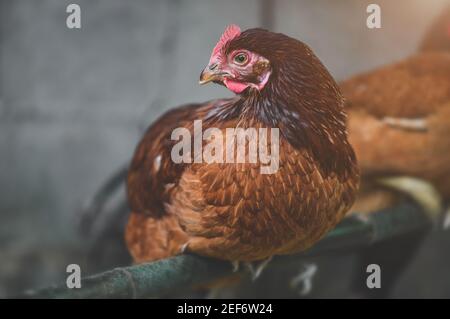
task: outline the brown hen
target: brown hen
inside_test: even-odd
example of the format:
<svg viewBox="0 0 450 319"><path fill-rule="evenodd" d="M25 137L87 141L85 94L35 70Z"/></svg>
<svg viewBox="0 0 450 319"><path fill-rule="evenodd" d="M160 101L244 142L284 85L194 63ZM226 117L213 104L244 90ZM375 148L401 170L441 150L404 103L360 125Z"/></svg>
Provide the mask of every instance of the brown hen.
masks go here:
<svg viewBox="0 0 450 319"><path fill-rule="evenodd" d="M185 106L170 111L150 126L137 148L129 170L128 181L128 199L132 211L126 231L127 245L135 261L141 262L164 258L186 251L230 261L257 261L276 255L295 253L311 246L338 223L353 204L358 184L358 170L353 150L347 140L342 96L333 78L311 50L303 43L287 36L260 29L251 29L241 32L237 26L229 26L214 49L209 63L201 75L201 83L214 82L225 86L237 94L235 98ZM194 120L202 120L203 129L216 128L225 135L226 128L279 128L279 168L272 174L261 174L261 158L255 163L209 163L201 162L176 164L170 157L175 141L170 138L175 128L186 128L195 143ZM232 153L235 157L239 151L235 149ZM245 150L245 158L251 155Z"/></svg>
<svg viewBox="0 0 450 319"><path fill-rule="evenodd" d="M436 52L417 54L405 60L352 78L340 84L347 101L346 106L348 114L349 139L355 150L362 173L364 186L356 205L353 210L375 210L392 203L392 195L385 194L381 189L373 193L372 183L377 177L396 176L408 176L428 181L444 196L450 198L450 54ZM371 208L365 197L369 192L374 202Z"/></svg>
<svg viewBox="0 0 450 319"><path fill-rule="evenodd" d="M436 202L431 210L438 210L439 195L450 200L450 64L449 60L450 48L450 7L447 7L431 25L420 44L418 53L405 60L352 78L340 84L347 102L347 110L349 114L349 138L356 151L364 178L358 199L352 211L375 211L393 203L400 197L376 183L376 178L388 176L408 176L430 182L441 194L433 194L433 189L422 189L414 190L418 186L407 181L397 180L401 185L389 185L406 191L420 201L427 200Z"/></svg>
<svg viewBox="0 0 450 319"><path fill-rule="evenodd" d="M411 197L422 206L432 221L436 221L442 213L441 196L450 200L450 54L443 52L417 54L405 60L352 78L342 83L341 88L347 100L349 139L356 152L362 175L362 186L352 212L370 213L394 204L402 199L405 195ZM365 296L381 298L389 296L397 280L413 258L424 238L426 230L421 229L402 237L398 237L362 250L358 259L352 288ZM365 284L367 276L366 266L375 263L383 268L383 277L388 279L382 289L369 290Z"/></svg>

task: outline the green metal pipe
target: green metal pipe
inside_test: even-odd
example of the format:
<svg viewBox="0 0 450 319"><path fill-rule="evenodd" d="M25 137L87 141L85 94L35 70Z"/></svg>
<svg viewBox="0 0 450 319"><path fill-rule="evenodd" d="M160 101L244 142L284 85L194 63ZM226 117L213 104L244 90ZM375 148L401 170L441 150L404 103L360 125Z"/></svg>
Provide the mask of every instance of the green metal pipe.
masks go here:
<svg viewBox="0 0 450 319"><path fill-rule="evenodd" d="M203 257L191 255L182 255L159 261L115 269L81 279L82 287L78 289L68 289L65 284L28 292L20 297L31 298L142 298L157 297L175 291L209 282L231 274L232 268L230 263ZM293 262L298 263L306 257L321 255L355 249L398 236L429 227L430 223L423 213L420 208L411 203L403 203L397 206L374 213L365 218L354 216L348 217L318 243L307 251L300 254L288 256L278 256L270 263L268 267L281 267Z"/></svg>

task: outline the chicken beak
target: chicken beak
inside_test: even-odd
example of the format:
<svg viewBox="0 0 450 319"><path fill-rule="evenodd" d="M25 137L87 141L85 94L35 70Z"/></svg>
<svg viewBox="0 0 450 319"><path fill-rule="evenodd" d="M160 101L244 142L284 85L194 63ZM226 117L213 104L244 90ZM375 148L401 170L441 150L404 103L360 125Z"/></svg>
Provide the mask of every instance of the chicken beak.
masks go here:
<svg viewBox="0 0 450 319"><path fill-rule="evenodd" d="M218 79L218 77L215 73L208 70L208 67L207 67L201 72L200 77L199 84L202 85L206 84L210 82Z"/></svg>
<svg viewBox="0 0 450 319"><path fill-rule="evenodd" d="M229 75L227 73L223 72L221 72L217 66L217 64L212 64L214 65L209 65L201 72L200 77L199 84L202 85L206 84L213 81L222 81L225 75Z"/></svg>

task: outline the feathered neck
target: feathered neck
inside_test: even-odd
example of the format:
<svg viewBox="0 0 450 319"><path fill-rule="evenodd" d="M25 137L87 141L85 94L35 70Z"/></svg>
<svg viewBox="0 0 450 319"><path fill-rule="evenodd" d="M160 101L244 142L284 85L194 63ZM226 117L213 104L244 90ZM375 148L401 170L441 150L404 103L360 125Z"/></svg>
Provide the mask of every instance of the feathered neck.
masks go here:
<svg viewBox="0 0 450 319"><path fill-rule="evenodd" d="M346 177L349 169L356 163L355 155L347 140L346 123L346 115L343 108L343 99L337 85L321 62L317 58L314 70L310 70L304 66L302 61L296 61L277 65L269 81L263 90L249 89L242 93L239 97L219 107L212 113L215 120L225 120L238 119L239 124L245 126L252 126L255 121L262 123L265 127L279 128L281 136L289 142L294 148L307 150L322 169L325 175L334 172Z"/></svg>

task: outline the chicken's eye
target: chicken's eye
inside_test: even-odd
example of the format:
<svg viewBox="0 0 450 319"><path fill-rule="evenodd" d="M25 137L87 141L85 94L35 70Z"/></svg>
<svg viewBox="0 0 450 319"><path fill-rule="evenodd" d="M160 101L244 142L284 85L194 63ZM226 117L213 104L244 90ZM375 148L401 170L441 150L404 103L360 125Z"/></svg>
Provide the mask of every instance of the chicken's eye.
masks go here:
<svg viewBox="0 0 450 319"><path fill-rule="evenodd" d="M241 65L245 64L248 60L248 55L245 53L239 53L234 56L234 62L239 65Z"/></svg>

